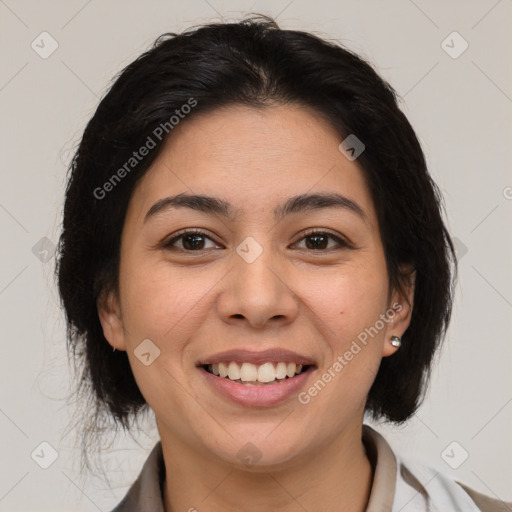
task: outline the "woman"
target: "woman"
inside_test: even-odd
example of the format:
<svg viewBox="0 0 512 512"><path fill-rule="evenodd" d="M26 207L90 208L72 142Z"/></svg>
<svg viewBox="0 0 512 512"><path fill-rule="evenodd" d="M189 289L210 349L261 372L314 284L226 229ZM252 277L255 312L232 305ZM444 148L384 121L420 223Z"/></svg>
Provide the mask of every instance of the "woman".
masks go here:
<svg viewBox="0 0 512 512"><path fill-rule="evenodd" d="M153 410L160 438L131 489L115 511L315 511L497 510L504 505L428 468L405 464L376 431L363 424L364 413L400 424L413 415L422 400L431 364L450 319L454 268L453 247L442 219L439 193L429 174L415 133L397 105L394 91L367 63L344 48L304 32L282 30L269 18L262 17L231 24L212 24L179 34L166 34L121 73L88 124L70 170L57 271L62 300L67 316L70 347L84 356L83 386L90 386L95 398L95 420L107 414L125 429L139 412Z"/></svg>

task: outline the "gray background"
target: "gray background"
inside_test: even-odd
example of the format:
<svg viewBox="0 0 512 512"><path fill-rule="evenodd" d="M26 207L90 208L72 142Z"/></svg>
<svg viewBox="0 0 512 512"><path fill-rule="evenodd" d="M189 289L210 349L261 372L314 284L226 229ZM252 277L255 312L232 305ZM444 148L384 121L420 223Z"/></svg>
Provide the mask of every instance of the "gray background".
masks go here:
<svg viewBox="0 0 512 512"><path fill-rule="evenodd" d="M340 41L370 59L403 98L403 107L420 138L432 172L444 195L447 207L447 222L457 242L461 270L453 320L424 405L409 423L400 428L377 425L398 453L422 461L488 495L512 501L511 424L512 409L511 366L511 236L512 180L510 166L512 90L510 28L511 0L450 1L401 0L387 1L245 1L197 0L186 2L70 0L64 2L0 0L1 69L0 74L1 163L0 214L2 250L0 285L2 340L0 415L0 511L106 511L116 505L136 477L158 434L150 422L133 440L122 437L103 452L103 462L113 488L98 478L79 473L79 452L74 434L65 430L75 410L64 403L69 389L69 372L65 346L64 325L52 276L52 248L58 237L66 168L82 131L114 74L145 50L159 34L211 21L238 19L246 11L275 15L283 28L303 29ZM41 57L54 43L40 33L47 31L59 46L47 59ZM41 442L49 443L59 455L50 466L52 450Z"/></svg>

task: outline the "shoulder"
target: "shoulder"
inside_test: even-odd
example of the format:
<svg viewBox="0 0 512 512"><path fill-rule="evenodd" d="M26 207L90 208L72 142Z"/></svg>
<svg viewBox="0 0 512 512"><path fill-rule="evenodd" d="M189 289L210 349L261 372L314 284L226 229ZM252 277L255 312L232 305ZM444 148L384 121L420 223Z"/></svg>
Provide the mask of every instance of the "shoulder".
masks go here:
<svg viewBox="0 0 512 512"><path fill-rule="evenodd" d="M405 460L399 457L397 458L398 466L396 492L396 502L407 500L418 501L431 506L433 510L448 511L463 510L467 512L510 512L512 508L512 503L503 501L483 494L452 478L446 474L434 468L409 459Z"/></svg>
<svg viewBox="0 0 512 512"><path fill-rule="evenodd" d="M427 510L447 512L461 511L468 512L512 512L512 502L507 502L485 495L450 477L442 471L414 459L397 454L379 432L364 423L363 428L363 439L368 456L374 467L374 480L370 496L367 512L379 512L385 509L391 512L414 512ZM383 502L387 504L383 509Z"/></svg>
<svg viewBox="0 0 512 512"><path fill-rule="evenodd" d="M132 485L123 499L111 512L164 512L164 508L162 496L162 488L165 477L165 466L163 456L161 440L154 447L146 460L138 477Z"/></svg>
<svg viewBox="0 0 512 512"><path fill-rule="evenodd" d="M456 485L457 484L469 495L472 500L478 507L482 512L510 512L512 509L512 502L507 502L487 496L476 491L468 487L464 484L460 482L456 481Z"/></svg>

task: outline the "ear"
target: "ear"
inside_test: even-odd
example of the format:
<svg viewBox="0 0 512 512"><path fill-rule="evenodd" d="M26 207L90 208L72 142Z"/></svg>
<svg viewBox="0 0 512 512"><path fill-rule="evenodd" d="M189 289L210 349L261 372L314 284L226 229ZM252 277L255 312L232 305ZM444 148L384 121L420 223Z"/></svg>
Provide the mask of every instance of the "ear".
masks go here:
<svg viewBox="0 0 512 512"><path fill-rule="evenodd" d="M386 357L395 353L399 348L393 346L390 341L392 336L397 336L401 338L409 326L411 320L414 300L415 282L416 273L411 267L401 268L402 278L402 290L395 289L391 294L388 312L387 315L389 319L386 330L382 356Z"/></svg>
<svg viewBox="0 0 512 512"><path fill-rule="evenodd" d="M99 317L103 330L104 335L110 345L117 350L126 350L126 343L121 312L118 298L116 294L112 291L101 295L97 302L97 308Z"/></svg>

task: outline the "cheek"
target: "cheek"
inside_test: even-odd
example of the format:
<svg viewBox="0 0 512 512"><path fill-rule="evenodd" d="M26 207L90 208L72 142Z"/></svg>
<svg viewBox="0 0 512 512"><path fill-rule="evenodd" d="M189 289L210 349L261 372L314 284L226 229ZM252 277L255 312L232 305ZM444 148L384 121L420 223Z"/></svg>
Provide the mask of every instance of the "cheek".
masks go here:
<svg viewBox="0 0 512 512"><path fill-rule="evenodd" d="M153 265L143 265L132 267L138 269L124 276L123 303L123 317L128 333L128 344L133 346L141 340L147 338L154 340L162 350L175 352L181 348L182 342L190 338L204 315L208 300L208 291L212 289L219 278L206 270L197 269L194 273L177 269L171 269L167 263Z"/></svg>
<svg viewBox="0 0 512 512"><path fill-rule="evenodd" d="M182 381L186 378L182 372L187 372L190 361L187 357L189 341L193 338L212 304L208 304L208 292L219 278L215 279L207 273L196 272L192 277L190 272L172 269L167 265L142 263L138 266L132 264L129 274L121 271L120 278L123 285L122 293L123 301L122 306L128 352L131 367L139 389L153 410L163 414L162 407L166 408L184 407L183 401L191 398L187 395L183 397ZM151 340L159 350L158 357L146 367L137 357L139 344L146 339Z"/></svg>
<svg viewBox="0 0 512 512"><path fill-rule="evenodd" d="M347 337L355 336L364 329L373 325L386 310L388 291L387 275L381 272L376 264L373 268L369 266L343 270L326 275L324 279L316 283L317 287L312 296L315 304L315 309L332 330L331 334L342 334L339 342L347 341Z"/></svg>
<svg viewBox="0 0 512 512"><path fill-rule="evenodd" d="M334 273L320 283L319 290L313 297L315 314L318 328L327 342L329 357L325 362L324 369L329 370L332 376L324 379L338 383L331 387L332 392L346 400L350 394L353 398L352 402L364 399L366 393L377 372L382 356L382 346L385 338L387 323L380 320L387 309L388 288L387 275L379 270L380 266L376 263L373 269L367 267L348 272Z"/></svg>

